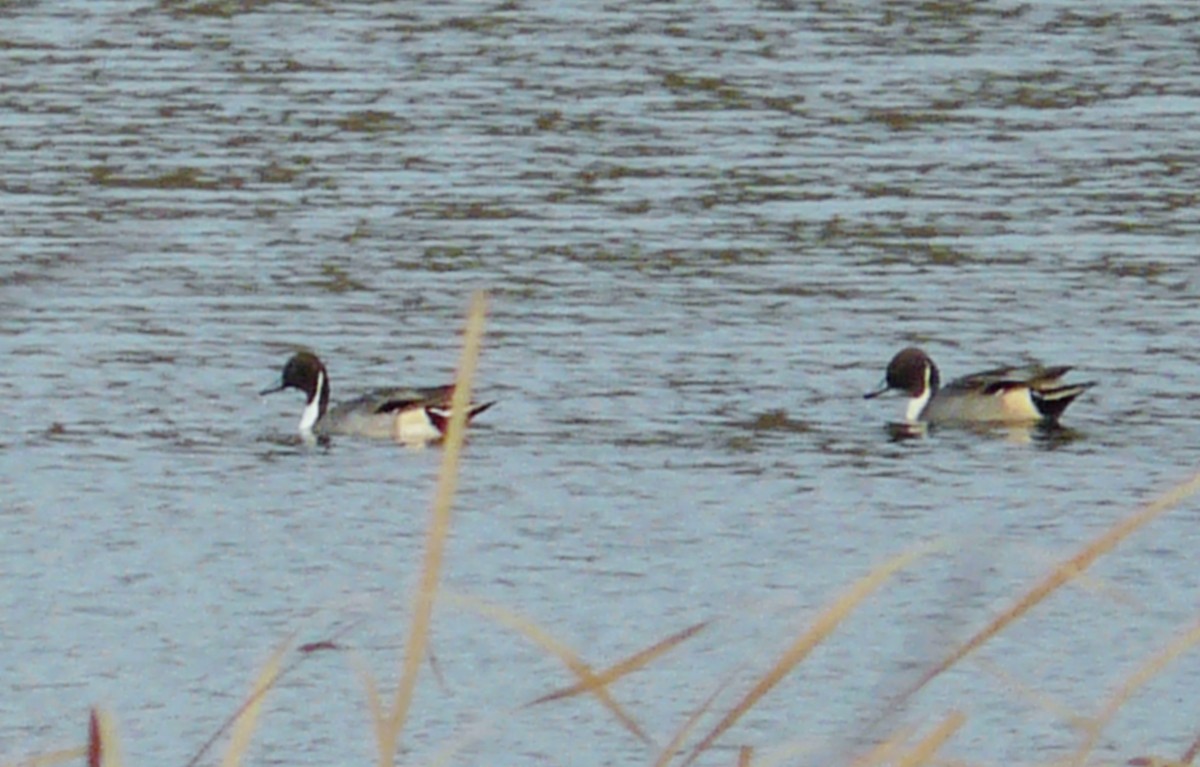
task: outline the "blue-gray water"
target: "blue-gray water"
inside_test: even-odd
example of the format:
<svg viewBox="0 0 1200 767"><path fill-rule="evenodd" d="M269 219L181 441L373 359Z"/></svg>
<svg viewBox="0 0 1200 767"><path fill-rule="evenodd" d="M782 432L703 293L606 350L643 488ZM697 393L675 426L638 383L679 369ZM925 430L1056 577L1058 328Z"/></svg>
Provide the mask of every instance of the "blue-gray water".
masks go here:
<svg viewBox="0 0 1200 767"><path fill-rule="evenodd" d="M845 763L875 738L961 710L968 721L942 753L981 764L1050 763L1080 742L1067 716L1092 716L1139 665L1196 621L1195 502L1158 520L890 716L888 699L1084 543L1193 471L1198 443L1200 18L1190 3L665 4L101 3L0 4L0 395L7 424L0 447L0 760L82 743L90 704L115 711L129 764L182 764L237 706L274 645L338 636L344 651L313 654L272 693L252 757L256 763L369 764L374 756L358 663L394 685L440 454L347 439L313 451L294 439L300 395L258 398L294 346L311 346L330 364L335 399L363 385L441 382L452 375L469 292L486 287L492 302L479 393L501 401L470 436L446 568L447 588L519 612L602 668L696 621L717 618L712 627L612 690L660 747L723 680L733 681L688 743L695 743L823 608L875 565L934 539L946 547L896 577L701 759L729 765L741 744L797 764ZM420 763L458 745L460 764L649 764L655 757L592 698L506 712L574 679L543 650L487 619L447 602L435 616L438 681L425 668L403 756ZM884 427L902 405L861 400L897 348L925 345L949 377L1010 359L1067 362L1101 383L1067 411L1068 433L1049 440L953 432L894 443ZM1126 704L1099 744L1098 760L1183 753L1194 733L1200 662L1186 654Z"/></svg>

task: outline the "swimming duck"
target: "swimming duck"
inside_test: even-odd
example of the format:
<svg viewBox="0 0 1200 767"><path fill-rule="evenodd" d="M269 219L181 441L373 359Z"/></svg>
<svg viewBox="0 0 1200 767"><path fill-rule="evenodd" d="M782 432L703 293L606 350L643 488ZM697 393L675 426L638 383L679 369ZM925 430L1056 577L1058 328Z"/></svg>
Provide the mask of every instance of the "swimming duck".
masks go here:
<svg viewBox="0 0 1200 767"><path fill-rule="evenodd" d="M295 387L305 393L307 401L299 423L299 431L306 440L332 434L352 435L419 444L443 438L450 416L450 405L455 385L420 388L383 388L370 390L356 398L330 407L330 379L325 366L314 353L303 351L293 355L284 366L280 384L261 391L262 396ZM468 420L491 407L494 401L472 406L468 414Z"/></svg>
<svg viewBox="0 0 1200 767"><path fill-rule="evenodd" d="M1093 386L1095 382L1065 384L1060 380L1071 368L1067 366L1003 367L963 376L941 388L938 368L924 350L909 346L896 354L888 365L884 382L880 388L865 395L868 400L890 391L902 392L909 397L905 418L908 423L986 423L1011 424L1056 423L1067 407L1082 393Z"/></svg>

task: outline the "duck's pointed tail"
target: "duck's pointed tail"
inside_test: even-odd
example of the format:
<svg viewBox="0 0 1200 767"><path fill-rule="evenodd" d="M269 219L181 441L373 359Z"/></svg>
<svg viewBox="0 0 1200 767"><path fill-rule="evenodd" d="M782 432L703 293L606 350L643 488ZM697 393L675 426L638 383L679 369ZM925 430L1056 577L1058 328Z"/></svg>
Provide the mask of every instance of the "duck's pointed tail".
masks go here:
<svg viewBox="0 0 1200 767"><path fill-rule="evenodd" d="M1033 402L1038 410L1047 421L1056 422L1062 414L1073 401L1086 390L1096 385L1095 381L1036 389L1031 392Z"/></svg>
<svg viewBox="0 0 1200 767"><path fill-rule="evenodd" d="M431 422L438 431L444 435L447 429L451 412L448 407L435 407L431 406L426 408L426 412ZM467 417L468 422L481 413L487 410L497 403L492 401L472 406L468 412Z"/></svg>

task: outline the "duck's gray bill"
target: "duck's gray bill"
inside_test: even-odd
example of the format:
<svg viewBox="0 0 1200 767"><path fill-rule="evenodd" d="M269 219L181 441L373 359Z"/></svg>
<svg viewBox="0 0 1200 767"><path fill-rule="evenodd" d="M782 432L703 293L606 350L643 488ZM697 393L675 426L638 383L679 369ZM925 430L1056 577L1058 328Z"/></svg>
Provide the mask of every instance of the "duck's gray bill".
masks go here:
<svg viewBox="0 0 1200 767"><path fill-rule="evenodd" d="M871 399L882 395L890 391L890 388L885 379L876 390L871 391L864 394L864 399Z"/></svg>
<svg viewBox="0 0 1200 767"><path fill-rule="evenodd" d="M285 389L284 385L281 384L277 386L272 386L267 388L260 391L260 396L279 392Z"/></svg>

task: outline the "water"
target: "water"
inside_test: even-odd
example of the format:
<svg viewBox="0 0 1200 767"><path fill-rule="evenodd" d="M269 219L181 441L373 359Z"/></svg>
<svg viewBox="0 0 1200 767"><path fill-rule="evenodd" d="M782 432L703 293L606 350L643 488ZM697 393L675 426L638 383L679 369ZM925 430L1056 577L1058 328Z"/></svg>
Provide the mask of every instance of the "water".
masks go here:
<svg viewBox="0 0 1200 767"><path fill-rule="evenodd" d="M82 742L88 705L114 709L130 764L182 764L234 709L274 646L294 632L301 643L336 636L343 650L310 654L273 693L251 757L260 763L363 764L374 758L359 665L393 688L440 453L344 440L314 451L295 441L296 398L258 398L295 345L314 347L330 365L335 397L381 382L436 383L452 375L468 293L486 287L492 300L480 390L501 404L481 418L467 452L444 581L449 589L525 615L601 669L699 620L716 623L611 691L660 747L723 680L733 680L689 743L695 743L837 595L884 560L933 540L945 547L905 571L870 600L700 761L728 765L742 744L789 763L845 762L864 744L909 722L928 727L955 709L968 718L942 754L983 763L1044 763L1067 754L1079 740L1062 711L1093 716L1134 669L1194 622L1198 578L1190 562L1194 501L1158 520L889 717L887 700L1067 555L1194 469L1196 353L1197 17L1189 4L970 5L612 4L594 7L455 4L9 4L0 10L0 313L6 364L0 382L9 427L0 438L0 750L9 760ZM409 762L461 748L457 763L650 763L655 756L592 698L512 709L575 680L548 652L461 605L440 607L433 640L441 683L426 671L405 742ZM949 377L1007 360L1067 361L1101 384L1068 411L1066 438L1024 440L955 432L895 443L884 426L900 403L861 401L892 354L908 342L925 345ZM1127 703L1098 746L1103 760L1183 753L1193 732L1197 662L1185 655Z"/></svg>

